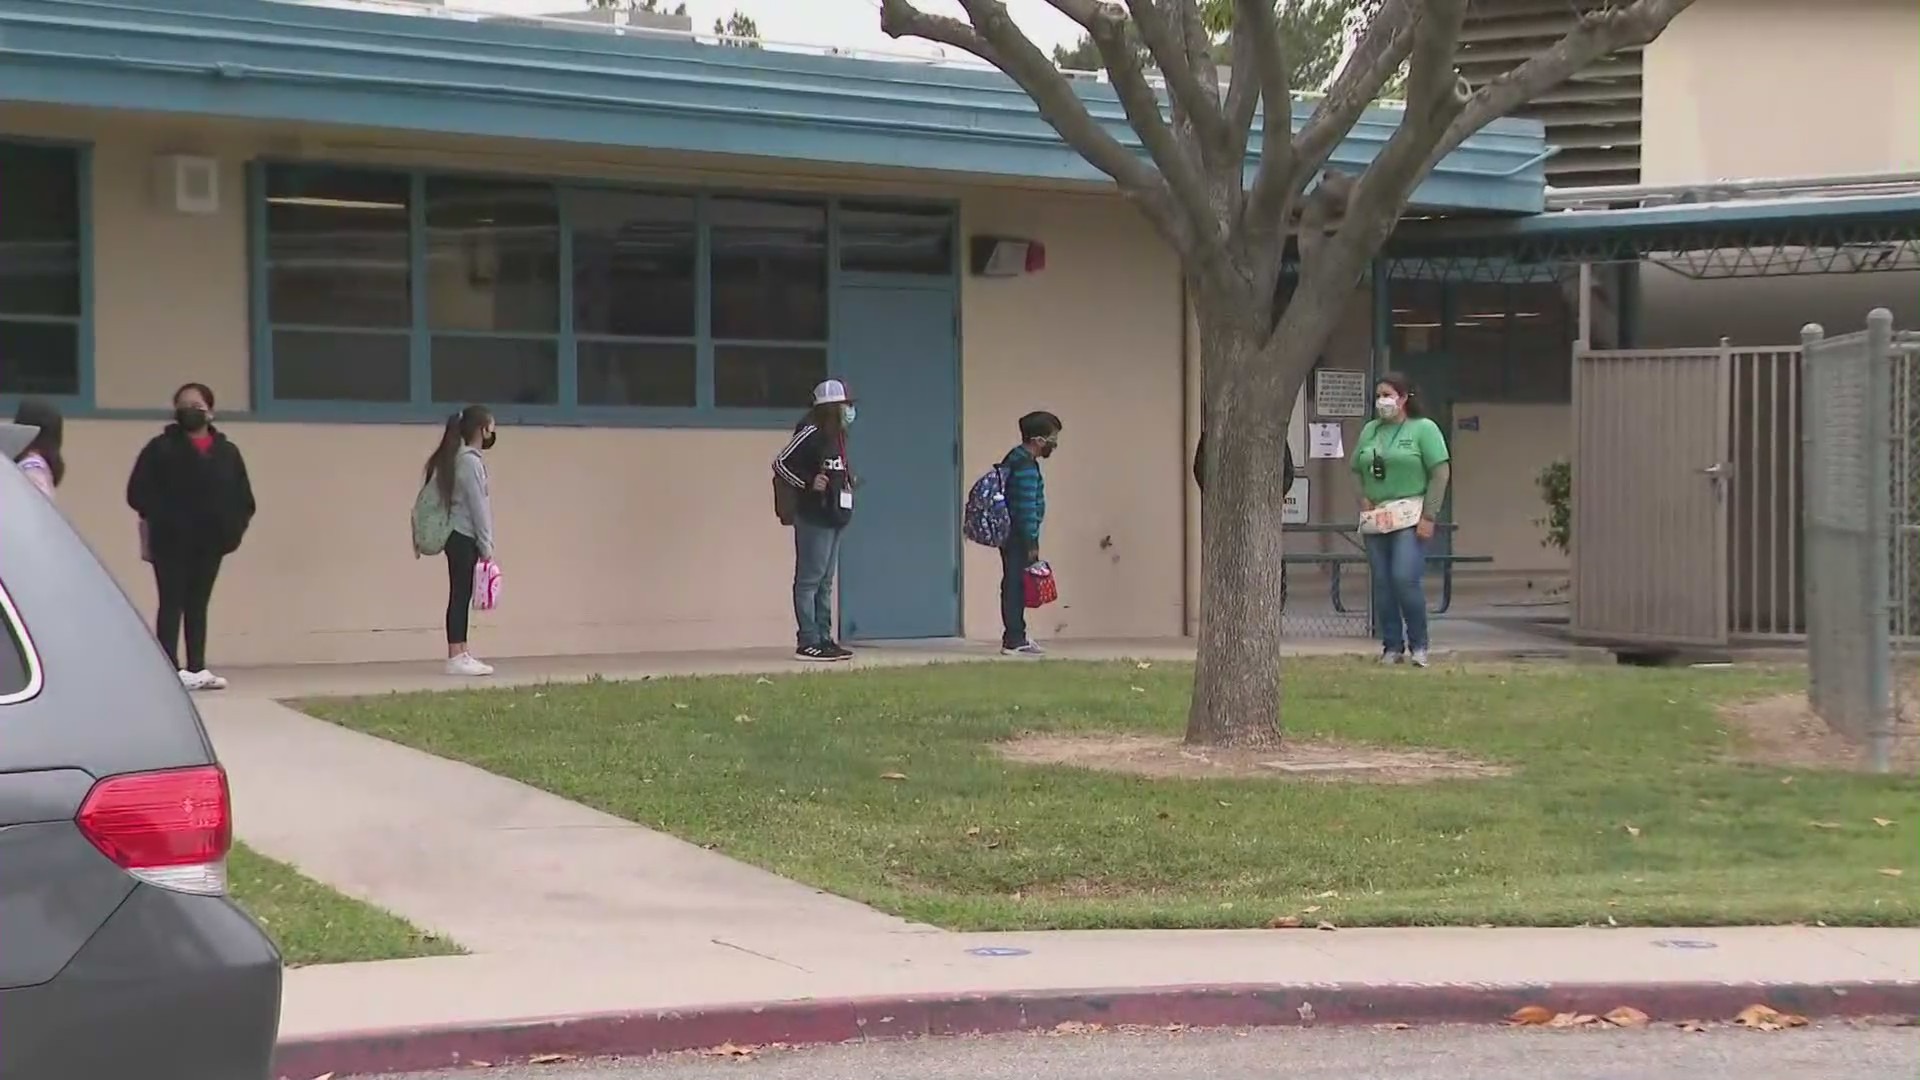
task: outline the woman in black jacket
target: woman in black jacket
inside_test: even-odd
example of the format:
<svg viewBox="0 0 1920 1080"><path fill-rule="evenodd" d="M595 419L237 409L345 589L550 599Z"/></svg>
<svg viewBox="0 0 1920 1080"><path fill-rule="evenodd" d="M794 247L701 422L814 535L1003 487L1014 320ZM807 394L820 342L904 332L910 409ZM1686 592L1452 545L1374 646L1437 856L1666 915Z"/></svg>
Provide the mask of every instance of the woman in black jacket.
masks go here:
<svg viewBox="0 0 1920 1080"><path fill-rule="evenodd" d="M1195 483L1204 497L1206 484L1205 476L1206 446L1206 435L1204 429L1197 442L1193 460L1192 471ZM1284 491L1290 492L1298 475L1289 443L1284 449L1283 472ZM1281 606L1284 611L1288 591L1287 568L1283 560L1281 571Z"/></svg>
<svg viewBox="0 0 1920 1080"><path fill-rule="evenodd" d="M139 516L144 558L153 564L158 594L155 633L188 690L223 689L227 683L208 669L206 661L207 620L210 598L222 559L237 550L257 508L239 449L212 425L214 393L202 383L187 383L174 394L175 421L143 447L128 482L127 503ZM178 648L183 620L185 629L186 662L182 665Z"/></svg>

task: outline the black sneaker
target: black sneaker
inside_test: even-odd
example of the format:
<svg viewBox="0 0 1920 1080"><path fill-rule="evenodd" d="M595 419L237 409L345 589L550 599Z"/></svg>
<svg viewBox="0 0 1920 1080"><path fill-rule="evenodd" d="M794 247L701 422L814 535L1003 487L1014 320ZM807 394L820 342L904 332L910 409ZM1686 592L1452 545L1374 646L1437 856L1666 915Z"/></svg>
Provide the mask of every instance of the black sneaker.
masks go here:
<svg viewBox="0 0 1920 1080"><path fill-rule="evenodd" d="M838 660L851 660L854 656L853 651L836 642L830 640L822 644L822 648L830 653Z"/></svg>
<svg viewBox="0 0 1920 1080"><path fill-rule="evenodd" d="M795 653L795 659L805 662L832 662L844 659L838 653L822 645L811 645L798 648Z"/></svg>

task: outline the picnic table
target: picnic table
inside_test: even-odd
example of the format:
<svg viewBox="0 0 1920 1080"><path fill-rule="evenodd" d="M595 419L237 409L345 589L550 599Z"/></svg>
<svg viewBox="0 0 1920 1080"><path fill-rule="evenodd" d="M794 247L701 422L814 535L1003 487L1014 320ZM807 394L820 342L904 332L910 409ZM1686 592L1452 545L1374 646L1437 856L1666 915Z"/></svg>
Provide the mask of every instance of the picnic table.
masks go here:
<svg viewBox="0 0 1920 1080"><path fill-rule="evenodd" d="M1290 525L1284 527L1288 534L1330 535L1339 537L1351 547L1351 551L1283 553L1283 563L1293 565L1317 565L1331 568L1331 600L1335 611L1341 614L1355 614L1344 605L1342 590L1343 571L1347 566L1365 565L1368 561L1357 523L1322 522ZM1441 587L1439 602L1430 614L1444 615L1451 607L1454 566L1488 564L1494 562L1491 556L1454 554L1451 549L1451 538L1458 527L1456 523L1436 523L1436 549L1426 556L1427 563L1440 569Z"/></svg>

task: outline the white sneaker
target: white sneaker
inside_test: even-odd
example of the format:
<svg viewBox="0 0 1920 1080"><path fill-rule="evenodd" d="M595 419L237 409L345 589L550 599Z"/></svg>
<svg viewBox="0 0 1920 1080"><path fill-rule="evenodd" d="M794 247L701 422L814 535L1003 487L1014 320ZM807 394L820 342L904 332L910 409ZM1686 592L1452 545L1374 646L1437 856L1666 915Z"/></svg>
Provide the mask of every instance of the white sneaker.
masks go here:
<svg viewBox="0 0 1920 1080"><path fill-rule="evenodd" d="M1045 649L1030 640L1023 644L1015 647L1003 647L1001 651L1002 656L1026 658L1040 658L1046 655Z"/></svg>
<svg viewBox="0 0 1920 1080"><path fill-rule="evenodd" d="M1401 664L1405 658L1405 654L1399 651L1383 650L1379 659L1379 663L1384 666L1392 666Z"/></svg>
<svg viewBox="0 0 1920 1080"><path fill-rule="evenodd" d="M486 676L494 674L494 668L480 661L469 653L463 653L447 660L445 670L448 675L473 677Z"/></svg>
<svg viewBox="0 0 1920 1080"><path fill-rule="evenodd" d="M1411 652L1410 657L1411 662L1414 667L1424 669L1429 667L1429 654L1427 649L1416 649Z"/></svg>
<svg viewBox="0 0 1920 1080"><path fill-rule="evenodd" d="M218 691L228 688L228 682L222 677L215 675L209 670L204 669L191 674L199 683L198 689Z"/></svg>

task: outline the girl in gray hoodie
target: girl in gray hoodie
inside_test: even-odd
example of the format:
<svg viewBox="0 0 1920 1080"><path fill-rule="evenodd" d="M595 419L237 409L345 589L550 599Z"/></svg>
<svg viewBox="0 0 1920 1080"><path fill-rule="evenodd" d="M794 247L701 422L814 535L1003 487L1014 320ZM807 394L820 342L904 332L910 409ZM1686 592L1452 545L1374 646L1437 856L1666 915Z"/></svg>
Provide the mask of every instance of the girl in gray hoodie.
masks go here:
<svg viewBox="0 0 1920 1080"><path fill-rule="evenodd" d="M449 596L446 614L447 655L446 670L450 675L481 676L493 674L493 668L473 656L468 647L468 622L475 582L475 566L482 560L492 560L495 554L489 486L483 451L493 448L497 438L496 420L485 406L471 405L448 417L442 439L425 465L425 482L435 485L449 509L453 530L444 545L449 577Z"/></svg>

